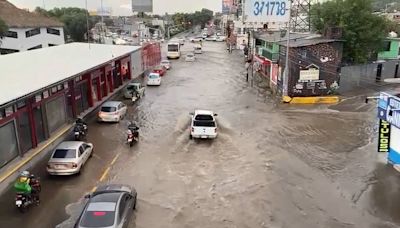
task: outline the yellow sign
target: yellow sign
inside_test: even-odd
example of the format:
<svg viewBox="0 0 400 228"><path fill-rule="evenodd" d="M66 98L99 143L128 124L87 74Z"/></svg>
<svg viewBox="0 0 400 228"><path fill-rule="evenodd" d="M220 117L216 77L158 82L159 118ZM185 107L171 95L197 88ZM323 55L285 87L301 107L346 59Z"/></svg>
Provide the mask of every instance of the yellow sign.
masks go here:
<svg viewBox="0 0 400 228"><path fill-rule="evenodd" d="M379 125L379 129L378 146L378 152L389 152L390 144L390 125L387 121L380 119Z"/></svg>

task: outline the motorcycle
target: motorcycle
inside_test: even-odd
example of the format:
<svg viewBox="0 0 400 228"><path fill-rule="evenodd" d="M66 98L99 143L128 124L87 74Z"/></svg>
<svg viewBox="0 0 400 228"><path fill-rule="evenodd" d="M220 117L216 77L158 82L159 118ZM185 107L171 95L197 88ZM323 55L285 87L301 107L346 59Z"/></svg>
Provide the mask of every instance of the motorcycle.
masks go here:
<svg viewBox="0 0 400 228"><path fill-rule="evenodd" d="M132 147L134 143L139 141L139 135L138 128L139 130L138 126L136 129L130 129L128 130L127 143L128 143L130 147Z"/></svg>
<svg viewBox="0 0 400 228"><path fill-rule="evenodd" d="M75 140L79 141L85 137L87 133L87 126L84 124L76 124L74 128L74 134Z"/></svg>
<svg viewBox="0 0 400 228"><path fill-rule="evenodd" d="M33 177L31 181L32 191L36 191L36 194L16 193L15 202L15 204L18 209L21 213L25 213L28 209L28 207L34 204L38 205L39 203L39 194L41 190L41 188L39 180Z"/></svg>

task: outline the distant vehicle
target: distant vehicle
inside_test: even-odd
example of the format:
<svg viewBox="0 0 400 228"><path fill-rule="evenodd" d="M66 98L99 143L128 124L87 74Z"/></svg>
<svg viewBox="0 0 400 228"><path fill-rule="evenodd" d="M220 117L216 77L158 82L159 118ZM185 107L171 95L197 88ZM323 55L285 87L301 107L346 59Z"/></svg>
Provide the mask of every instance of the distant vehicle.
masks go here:
<svg viewBox="0 0 400 228"><path fill-rule="evenodd" d="M71 175L75 174L80 173L81 169L85 164L87 162L88 158L92 156L93 148L93 144L80 141L65 141L58 145L52 154L48 162L47 167L47 172L51 175Z"/></svg>
<svg viewBox="0 0 400 228"><path fill-rule="evenodd" d="M164 66L168 71L171 67L171 62L168 60L162 60L160 64L162 66Z"/></svg>
<svg viewBox="0 0 400 228"><path fill-rule="evenodd" d="M178 39L178 40L181 46L183 46L185 43L185 39L181 37L179 38Z"/></svg>
<svg viewBox="0 0 400 228"><path fill-rule="evenodd" d="M185 59L186 62L194 62L195 60L195 55L192 53L187 53Z"/></svg>
<svg viewBox="0 0 400 228"><path fill-rule="evenodd" d="M200 138L205 139L209 138L212 139L217 137L217 125L215 117L218 115L212 112L213 111L203 110L196 110L192 113L190 113L191 117L190 139L195 138Z"/></svg>
<svg viewBox="0 0 400 228"><path fill-rule="evenodd" d="M161 85L161 78L160 74L156 73L150 73L148 76L147 84L148 86L155 85L159 85L157 86Z"/></svg>
<svg viewBox="0 0 400 228"><path fill-rule="evenodd" d="M132 97L135 93L136 94L139 96L136 98L141 98L144 96L145 92L145 88L141 83L135 82L131 82L124 88L123 93L125 98L128 99L132 99Z"/></svg>
<svg viewBox="0 0 400 228"><path fill-rule="evenodd" d="M221 36L222 35L219 31L218 33L217 31L216 36Z"/></svg>
<svg viewBox="0 0 400 228"><path fill-rule="evenodd" d="M217 39L217 37L215 36L211 36L204 39L207 41L216 41Z"/></svg>
<svg viewBox="0 0 400 228"><path fill-rule="evenodd" d="M189 39L191 43L192 42L199 42L204 38L202 37L193 37Z"/></svg>
<svg viewBox="0 0 400 228"><path fill-rule="evenodd" d="M224 36L217 36L216 39L217 42L224 42L226 39L226 37Z"/></svg>
<svg viewBox="0 0 400 228"><path fill-rule="evenodd" d="M74 227L75 228L124 228L128 226L136 206L137 200L137 192L133 187L126 185L116 184L107 185L98 187L96 191L84 197L88 199Z"/></svg>
<svg viewBox="0 0 400 228"><path fill-rule="evenodd" d="M180 43L175 41L170 41L167 45L167 58L170 59L179 59L181 54L180 47Z"/></svg>
<svg viewBox="0 0 400 228"><path fill-rule="evenodd" d="M155 67L152 72L155 73L157 73L161 75L159 76L164 76L167 70L166 67L162 66L163 65L159 65Z"/></svg>
<svg viewBox="0 0 400 228"><path fill-rule="evenodd" d="M196 44L194 47L194 53L197 54L202 54L202 46L200 44Z"/></svg>
<svg viewBox="0 0 400 228"><path fill-rule="evenodd" d="M126 105L122 102L118 101L108 101L101 105L100 110L98 114L98 121L101 122L118 122L126 116L127 109Z"/></svg>
<svg viewBox="0 0 400 228"><path fill-rule="evenodd" d="M202 35L203 40L204 39L208 37L208 35L205 31Z"/></svg>

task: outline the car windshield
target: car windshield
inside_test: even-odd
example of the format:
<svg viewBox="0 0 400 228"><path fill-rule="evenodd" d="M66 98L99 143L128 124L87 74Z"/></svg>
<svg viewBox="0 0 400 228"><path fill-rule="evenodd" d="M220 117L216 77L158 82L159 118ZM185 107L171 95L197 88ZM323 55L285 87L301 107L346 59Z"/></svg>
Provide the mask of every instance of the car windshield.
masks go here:
<svg viewBox="0 0 400 228"><path fill-rule="evenodd" d="M115 212L116 204L112 202L95 202L89 204L86 211L84 212L80 225L83 227L108 227L113 225L114 224L115 216Z"/></svg>
<svg viewBox="0 0 400 228"><path fill-rule="evenodd" d="M103 106L102 108L101 106L101 111L104 112L115 112L116 111L116 107Z"/></svg>
<svg viewBox="0 0 400 228"><path fill-rule="evenodd" d="M150 74L149 77L151 79L155 79L159 78L159 75L155 74Z"/></svg>
<svg viewBox="0 0 400 228"><path fill-rule="evenodd" d="M198 120L194 121L193 125L197 127L215 127L215 122L213 121L196 121Z"/></svg>
<svg viewBox="0 0 400 228"><path fill-rule="evenodd" d="M56 150L53 155L52 158L76 158L76 150L72 149L56 149Z"/></svg>
<svg viewBox="0 0 400 228"><path fill-rule="evenodd" d="M178 50L178 45L168 45L168 51L173 52L177 52Z"/></svg>
<svg viewBox="0 0 400 228"><path fill-rule="evenodd" d="M200 115L196 115L195 120L204 120L211 121L213 120L213 116L209 115L204 115L198 114Z"/></svg>
<svg viewBox="0 0 400 228"><path fill-rule="evenodd" d="M193 54L187 54L187 57L193 57Z"/></svg>
<svg viewBox="0 0 400 228"><path fill-rule="evenodd" d="M135 85L128 85L127 88L127 90L137 90L137 86Z"/></svg>

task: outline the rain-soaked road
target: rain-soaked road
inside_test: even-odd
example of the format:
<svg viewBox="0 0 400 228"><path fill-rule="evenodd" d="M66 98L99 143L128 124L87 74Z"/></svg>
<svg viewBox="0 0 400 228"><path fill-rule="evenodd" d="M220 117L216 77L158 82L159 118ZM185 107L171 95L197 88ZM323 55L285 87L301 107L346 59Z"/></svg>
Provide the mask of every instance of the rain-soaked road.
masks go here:
<svg viewBox="0 0 400 228"><path fill-rule="evenodd" d="M120 154L104 183L123 183L135 186L138 192L138 207L130 227L143 228L190 228L194 227L209 228L320 228L376 228L397 227L400 223L399 175L376 154L372 136L375 129L375 106L363 104L363 99L355 97L335 106L278 106L270 97L260 81L256 80L254 88L244 81L242 56L227 53L222 43L204 42L204 54L198 55L195 63L186 63L183 58L173 61L172 69L164 76L161 87L146 87L146 96L136 106L130 106L127 118L118 124L90 124L89 141L94 143L96 152L81 176L68 178L45 178L47 184L55 183L55 190L49 190L41 205L23 218L10 208L12 200L1 198L0 221L8 227L20 227L27 224L31 227L52 227L68 218L64 211L71 217L58 227L71 227L83 204L82 196L94 186L105 168L116 154ZM201 141L189 140L189 112L196 108L211 109L218 113L219 135L215 141ZM131 149L124 145L124 134L128 120L137 121L141 128L140 142ZM186 43L184 52L192 49L192 44Z"/></svg>

